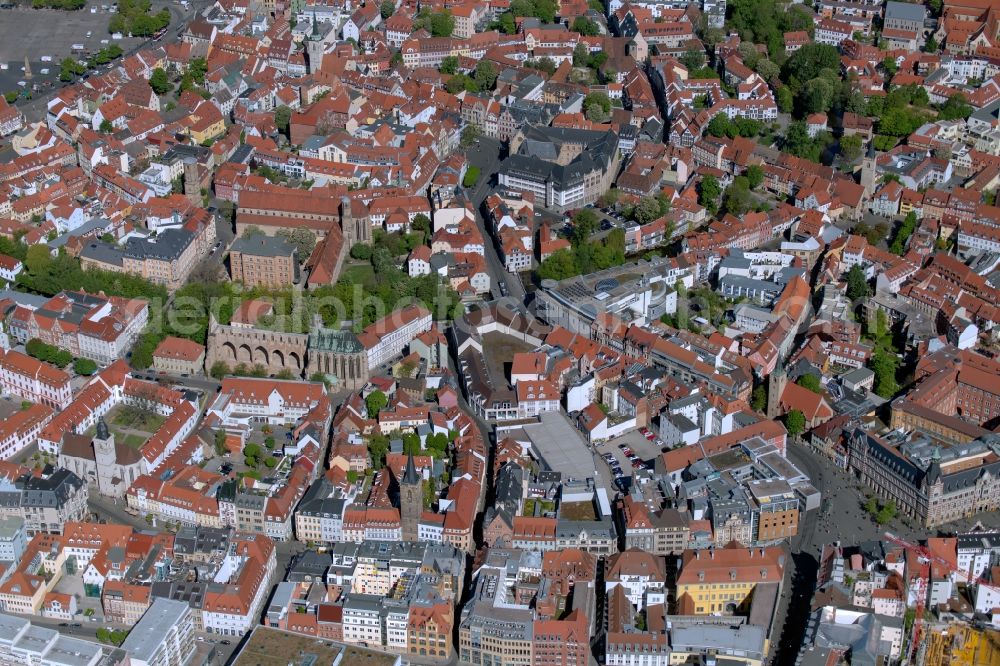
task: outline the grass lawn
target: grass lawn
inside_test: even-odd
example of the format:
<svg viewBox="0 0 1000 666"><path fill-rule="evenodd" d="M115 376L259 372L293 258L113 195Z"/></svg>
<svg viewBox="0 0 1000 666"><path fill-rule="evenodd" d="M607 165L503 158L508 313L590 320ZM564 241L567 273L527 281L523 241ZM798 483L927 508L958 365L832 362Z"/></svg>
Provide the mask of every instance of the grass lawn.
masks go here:
<svg viewBox="0 0 1000 666"><path fill-rule="evenodd" d="M262 626L257 626L251 637L235 661L235 666L286 666L290 663L302 663L309 658L319 664L332 664L337 657L341 655L340 663L346 666L393 666L397 657L353 646L330 645L312 636L301 635Z"/></svg>
<svg viewBox="0 0 1000 666"><path fill-rule="evenodd" d="M536 499L526 499L524 510L524 516L531 517L535 515L534 511L535 511L536 504L540 506L539 512L539 516L543 516L548 512L555 510L555 504L552 500Z"/></svg>
<svg viewBox="0 0 1000 666"><path fill-rule="evenodd" d="M374 286L375 277L373 267L367 263L347 266L342 270L341 279L350 277L353 282L368 287Z"/></svg>
<svg viewBox="0 0 1000 666"><path fill-rule="evenodd" d="M155 433L162 425L166 421L165 417L150 411L143 411L132 409L116 409L110 421L114 425L125 428L146 432L150 434Z"/></svg>
<svg viewBox="0 0 1000 666"><path fill-rule="evenodd" d="M480 171L479 167L471 166L467 170L463 180L463 187L469 188L474 187L479 179Z"/></svg>
<svg viewBox="0 0 1000 666"><path fill-rule="evenodd" d="M124 443L132 448L138 448L142 446L147 440L147 439L135 434L129 434L124 437Z"/></svg>
<svg viewBox="0 0 1000 666"><path fill-rule="evenodd" d="M589 521L596 520L596 516L592 502L566 502L561 505L560 510L560 517L567 520L582 521Z"/></svg>

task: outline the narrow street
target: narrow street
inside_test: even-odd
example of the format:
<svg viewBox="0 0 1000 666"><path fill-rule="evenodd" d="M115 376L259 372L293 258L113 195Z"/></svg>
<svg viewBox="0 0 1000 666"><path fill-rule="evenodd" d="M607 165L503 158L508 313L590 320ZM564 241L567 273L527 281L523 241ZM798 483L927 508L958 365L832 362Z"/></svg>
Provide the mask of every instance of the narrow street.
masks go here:
<svg viewBox="0 0 1000 666"><path fill-rule="evenodd" d="M493 234L488 234L481 210L482 203L492 188L493 182L500 165L501 141L487 137L480 137L479 141L466 151L466 157L471 165L480 168L480 174L478 182L468 195L476 211L475 219L479 230L483 237L486 247L485 251L488 271L492 277L491 284L491 293L494 298L509 296L522 303L525 298L525 291L519 277L508 273L500 257ZM506 295L500 286L502 280L507 290Z"/></svg>

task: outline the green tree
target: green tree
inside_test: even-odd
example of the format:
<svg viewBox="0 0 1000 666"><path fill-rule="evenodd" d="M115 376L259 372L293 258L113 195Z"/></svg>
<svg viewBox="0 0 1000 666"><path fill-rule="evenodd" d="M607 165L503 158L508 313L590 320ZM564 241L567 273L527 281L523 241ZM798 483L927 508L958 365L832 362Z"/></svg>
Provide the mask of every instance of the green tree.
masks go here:
<svg viewBox="0 0 1000 666"><path fill-rule="evenodd" d="M460 136L460 147L464 149L469 147L479 139L481 132L478 126L474 124L468 124L463 129Z"/></svg>
<svg viewBox="0 0 1000 666"><path fill-rule="evenodd" d="M498 76L495 65L491 61L485 60L480 60L477 64L474 71L473 78L477 85L477 88L481 91L488 91L493 90Z"/></svg>
<svg viewBox="0 0 1000 666"><path fill-rule="evenodd" d="M767 403L767 394L765 386L762 384L754 388L751 397L751 405L752 409L759 412L765 410Z"/></svg>
<svg viewBox="0 0 1000 666"><path fill-rule="evenodd" d="M203 57L195 57L190 60L188 64L187 70L191 75L195 83L199 85L204 85L207 72L207 60Z"/></svg>
<svg viewBox="0 0 1000 666"><path fill-rule="evenodd" d="M819 379L816 375L810 374L804 374L795 382L800 386L818 394L822 394L823 390Z"/></svg>
<svg viewBox="0 0 1000 666"><path fill-rule="evenodd" d="M369 455L371 456L373 469L378 470L382 469L385 464L385 458L389 448L389 440L387 436L379 434L375 434L370 437L368 441L368 445Z"/></svg>
<svg viewBox="0 0 1000 666"><path fill-rule="evenodd" d="M81 75L86 72L86 67L73 58L67 57L60 62L60 81L67 82L71 81L77 76Z"/></svg>
<svg viewBox="0 0 1000 666"><path fill-rule="evenodd" d="M550 76L556 71L556 62L551 58L547 56L537 60L526 60L523 66L532 68L545 73Z"/></svg>
<svg viewBox="0 0 1000 666"><path fill-rule="evenodd" d="M777 80L780 74L780 68L776 63L769 59L765 58L761 58L754 67L754 70L766 81L771 82Z"/></svg>
<svg viewBox="0 0 1000 666"><path fill-rule="evenodd" d="M412 433L407 433L402 436L404 454L411 455L418 455L421 451L421 445L419 436L411 432Z"/></svg>
<svg viewBox="0 0 1000 666"><path fill-rule="evenodd" d="M938 110L938 120L945 120L966 119L973 113L973 108L968 104L965 96L960 93L956 93L949 98Z"/></svg>
<svg viewBox="0 0 1000 666"><path fill-rule="evenodd" d="M49 271L53 263L53 259L50 248L46 245L42 244L37 244L27 248L25 263L25 267L29 273L36 275L45 273Z"/></svg>
<svg viewBox="0 0 1000 666"><path fill-rule="evenodd" d="M230 367L224 361L217 361L210 367L210 376L216 379L220 380L227 375L231 373Z"/></svg>
<svg viewBox="0 0 1000 666"><path fill-rule="evenodd" d="M289 131L291 114L292 113L290 108L281 104L274 110L274 119L275 127L287 136L289 135Z"/></svg>
<svg viewBox="0 0 1000 666"><path fill-rule="evenodd" d="M478 88L473 78L463 73L458 73L451 76L445 84L445 89L449 92L457 95L463 91L474 92L478 92Z"/></svg>
<svg viewBox="0 0 1000 666"><path fill-rule="evenodd" d="M243 452L245 458L250 458L257 459L264 455L264 451L260 445L249 441L244 447Z"/></svg>
<svg viewBox="0 0 1000 666"><path fill-rule="evenodd" d="M751 209L754 203L754 199L750 192L750 187L748 178L744 176L737 176L733 181L731 185L727 188L724 199L724 206L726 211L737 216L741 216Z"/></svg>
<svg viewBox="0 0 1000 666"><path fill-rule="evenodd" d="M869 289L864 270L859 264L855 264L849 270L846 277L847 281L847 288L846 293L849 299L854 300L868 297Z"/></svg>
<svg viewBox="0 0 1000 666"><path fill-rule="evenodd" d="M510 12L505 12L500 16L499 23L499 27L502 32L506 34L514 34L516 31L516 23L514 15Z"/></svg>
<svg viewBox="0 0 1000 666"><path fill-rule="evenodd" d="M709 175L705 175L702 179L698 186L698 198L699 204L705 207L709 213L714 214L718 209L718 203L721 192L721 188L715 176Z"/></svg>
<svg viewBox="0 0 1000 666"><path fill-rule="evenodd" d="M729 137L731 138L736 136L736 129L730 121L728 117L725 113L717 113L710 121L705 129L707 133L717 137Z"/></svg>
<svg viewBox="0 0 1000 666"><path fill-rule="evenodd" d="M764 173L762 167L756 164L753 164L748 167L745 175L749 184L750 188L754 190L758 189L763 182L764 178Z"/></svg>
<svg viewBox="0 0 1000 666"><path fill-rule="evenodd" d="M878 510L875 516L876 522L881 525L887 524L897 516L897 508L895 502L890 500Z"/></svg>
<svg viewBox="0 0 1000 666"><path fill-rule="evenodd" d="M889 249L893 253L902 256L905 251L906 244L912 234L915 230L917 225L917 219L914 211L910 211L901 223L897 230Z"/></svg>
<svg viewBox="0 0 1000 666"><path fill-rule="evenodd" d="M597 24L585 16L577 16L574 20L571 26L571 30L579 33L584 36L594 36L598 35L600 31Z"/></svg>
<svg viewBox="0 0 1000 666"><path fill-rule="evenodd" d="M661 209L660 203L655 197L644 197L634 207L631 212L631 218L641 224L646 224L662 216Z"/></svg>
<svg viewBox="0 0 1000 666"><path fill-rule="evenodd" d="M351 257L359 260L368 261L372 255L372 247L368 244L359 242L354 244L351 248L350 253Z"/></svg>
<svg viewBox="0 0 1000 666"><path fill-rule="evenodd" d="M382 0L380 7L380 14L383 20L388 18L392 16L396 8L394 0Z"/></svg>
<svg viewBox="0 0 1000 666"><path fill-rule="evenodd" d="M894 58L890 56L887 56L882 60L881 65L887 76L890 79L895 75L898 70L897 64Z"/></svg>
<svg viewBox="0 0 1000 666"><path fill-rule="evenodd" d="M776 102L780 112L785 113L791 113L794 106L794 94L789 86L779 86L776 91Z"/></svg>
<svg viewBox="0 0 1000 666"><path fill-rule="evenodd" d="M446 10L433 13L430 20L430 31L433 37L450 37L454 30L455 24L455 20L450 11Z"/></svg>
<svg viewBox="0 0 1000 666"><path fill-rule="evenodd" d="M455 74L458 70L459 61L457 56L453 56L449 55L442 59L439 69L440 73L451 75Z"/></svg>
<svg viewBox="0 0 1000 666"><path fill-rule="evenodd" d="M900 361L892 350L877 347L871 357L871 368L875 374L874 391L879 396L888 400L894 397L899 388L896 378L896 371Z"/></svg>
<svg viewBox="0 0 1000 666"><path fill-rule="evenodd" d="M790 410L785 416L785 427L791 437L796 437L804 431L806 425L804 415L800 410Z"/></svg>
<svg viewBox="0 0 1000 666"><path fill-rule="evenodd" d="M419 231L425 234L425 237L429 236L431 232L432 226L431 219L422 213L418 213L412 220L411 227L414 231Z"/></svg>
<svg viewBox="0 0 1000 666"><path fill-rule="evenodd" d="M293 229L282 229L278 231L276 235L282 238L295 247L298 259L303 262L310 257L316 244L316 237L314 233L305 227L298 227Z"/></svg>
<svg viewBox="0 0 1000 666"><path fill-rule="evenodd" d="M680 59L681 63L689 70L689 72L701 69L705 65L706 57L704 50L695 48L689 48Z"/></svg>
<svg viewBox="0 0 1000 666"><path fill-rule="evenodd" d="M825 70L839 72L840 62L840 55L836 47L826 44L810 43L804 45L792 54L782 67L782 80L791 85L796 81L800 85L815 79Z"/></svg>
<svg viewBox="0 0 1000 666"><path fill-rule="evenodd" d="M841 137L839 143L840 151L845 160L852 162L858 158L861 154L863 142L860 135L855 134Z"/></svg>
<svg viewBox="0 0 1000 666"><path fill-rule="evenodd" d="M97 364L91 359L81 357L76 359L73 364L74 370L77 374L88 376L94 374L97 369Z"/></svg>
<svg viewBox="0 0 1000 666"><path fill-rule="evenodd" d="M805 121L794 121L788 125L784 139L784 146L786 151L794 155L801 157L809 157L813 150L815 143L809 135Z"/></svg>
<svg viewBox="0 0 1000 666"><path fill-rule="evenodd" d="M592 209L584 208L577 212L573 218L574 229L573 234L573 243L580 244L588 242L592 234L596 229L598 225L598 220L597 216Z"/></svg>
<svg viewBox="0 0 1000 666"><path fill-rule="evenodd" d="M222 456L226 453L227 449L225 445L227 436L225 431L221 429L214 430L214 451L217 456Z"/></svg>
<svg viewBox="0 0 1000 666"><path fill-rule="evenodd" d="M380 411L388 405L388 400L384 393L379 390L374 390L366 398L366 407L369 418L376 418Z"/></svg>
<svg viewBox="0 0 1000 666"><path fill-rule="evenodd" d="M545 279L562 280L580 274L577 268L573 252L568 249L561 249L553 253L540 264L538 271L539 278Z"/></svg>
<svg viewBox="0 0 1000 666"><path fill-rule="evenodd" d="M150 78L149 83L154 92L158 95L164 95L172 90L172 85L169 80L167 73L163 68L155 68Z"/></svg>
<svg viewBox="0 0 1000 666"><path fill-rule="evenodd" d="M114 127L112 123L107 119L103 119L99 126L99 130L101 133L108 134L114 131Z"/></svg>
<svg viewBox="0 0 1000 666"><path fill-rule="evenodd" d="M605 122L610 116L611 104L607 94L600 92L591 92L585 97L582 106L585 117L594 122Z"/></svg>

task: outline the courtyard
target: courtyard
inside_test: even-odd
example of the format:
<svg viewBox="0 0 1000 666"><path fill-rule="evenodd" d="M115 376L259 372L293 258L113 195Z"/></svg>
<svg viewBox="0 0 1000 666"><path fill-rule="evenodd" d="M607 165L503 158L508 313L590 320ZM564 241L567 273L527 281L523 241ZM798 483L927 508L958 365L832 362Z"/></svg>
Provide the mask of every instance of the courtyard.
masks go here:
<svg viewBox="0 0 1000 666"><path fill-rule="evenodd" d="M104 419L110 432L115 438L116 442L121 442L133 448L139 448L161 427L166 419L162 415L138 407L119 404L113 408L106 414ZM85 436L94 437L97 426L93 426L86 431Z"/></svg>
<svg viewBox="0 0 1000 666"><path fill-rule="evenodd" d="M535 347L510 336L494 332L483 335L483 351L490 375L495 381L502 377L509 386L512 363L515 354L531 352Z"/></svg>

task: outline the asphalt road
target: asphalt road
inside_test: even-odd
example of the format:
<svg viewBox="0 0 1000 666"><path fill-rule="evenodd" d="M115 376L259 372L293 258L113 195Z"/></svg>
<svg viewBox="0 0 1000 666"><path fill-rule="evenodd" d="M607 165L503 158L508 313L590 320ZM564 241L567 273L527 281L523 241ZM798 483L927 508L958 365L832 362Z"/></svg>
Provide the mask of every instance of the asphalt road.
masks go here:
<svg viewBox="0 0 1000 666"><path fill-rule="evenodd" d="M496 174L500 166L501 141L487 137L482 137L464 152L470 164L480 168L480 175L476 187L467 193L476 211L476 223L484 239L486 247L485 251L488 270L491 276L491 294L495 299L507 295L523 303L525 296L525 292L519 276L508 274L501 259L492 234L488 233L481 212L480 207L492 188ZM505 295L500 286L502 280L508 290Z"/></svg>
<svg viewBox="0 0 1000 666"><path fill-rule="evenodd" d="M88 509L102 519L108 519L112 522L129 525L137 530L154 531L163 531L147 524L143 516L133 516L126 511L126 500L115 500L102 496L95 492L90 492L88 499Z"/></svg>

